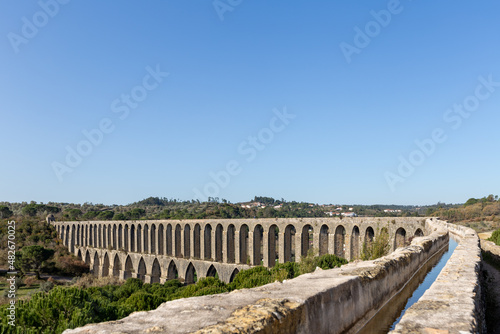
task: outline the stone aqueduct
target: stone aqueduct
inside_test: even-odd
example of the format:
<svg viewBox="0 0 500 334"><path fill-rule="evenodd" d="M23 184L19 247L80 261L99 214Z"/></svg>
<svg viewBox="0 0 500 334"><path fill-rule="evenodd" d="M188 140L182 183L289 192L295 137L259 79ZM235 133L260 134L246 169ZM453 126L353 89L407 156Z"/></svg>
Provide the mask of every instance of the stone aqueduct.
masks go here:
<svg viewBox="0 0 500 334"><path fill-rule="evenodd" d="M223 281L230 282L238 271L257 265L272 267L278 262L298 261L312 249L318 254L334 254L352 261L359 257L364 243L368 243L377 238L382 229L387 229L392 250L405 245L415 236L423 236L425 231L425 219L411 218L386 218L313 218L178 220L132 221L92 221L52 222L64 244L73 253L89 264L92 272L98 276L114 276L124 279L136 277L148 283L163 282L169 279L179 278L187 283L193 283L197 277L218 276Z"/></svg>

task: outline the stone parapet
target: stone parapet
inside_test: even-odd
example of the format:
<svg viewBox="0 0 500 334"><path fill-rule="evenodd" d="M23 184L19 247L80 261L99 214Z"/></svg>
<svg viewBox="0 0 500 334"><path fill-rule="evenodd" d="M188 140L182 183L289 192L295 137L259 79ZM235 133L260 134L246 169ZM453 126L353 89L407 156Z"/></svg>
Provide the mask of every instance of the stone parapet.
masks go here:
<svg viewBox="0 0 500 334"><path fill-rule="evenodd" d="M496 245L494 242L485 240L481 240L481 247L482 251L487 254L484 256L488 256L490 260L498 265L500 265L500 246Z"/></svg>

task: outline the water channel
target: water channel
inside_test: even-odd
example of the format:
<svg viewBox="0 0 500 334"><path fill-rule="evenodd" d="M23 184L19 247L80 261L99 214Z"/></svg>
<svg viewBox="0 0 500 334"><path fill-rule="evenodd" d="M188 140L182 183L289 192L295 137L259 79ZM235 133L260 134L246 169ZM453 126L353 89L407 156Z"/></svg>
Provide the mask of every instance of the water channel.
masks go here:
<svg viewBox="0 0 500 334"><path fill-rule="evenodd" d="M458 244L450 235L448 248L445 248L431 258L415 275L400 292L396 295L380 309L374 317L372 317L358 333L361 334L384 334L394 329L401 319L405 311L413 305L435 281L443 268L453 253Z"/></svg>

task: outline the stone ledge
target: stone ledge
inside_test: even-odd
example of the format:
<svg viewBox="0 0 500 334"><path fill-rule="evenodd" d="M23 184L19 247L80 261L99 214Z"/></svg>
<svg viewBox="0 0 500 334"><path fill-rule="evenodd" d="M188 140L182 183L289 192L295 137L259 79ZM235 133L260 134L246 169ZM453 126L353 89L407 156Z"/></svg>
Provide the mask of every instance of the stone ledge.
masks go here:
<svg viewBox="0 0 500 334"><path fill-rule="evenodd" d="M480 242L481 248L483 252L488 253L492 261L498 265L500 265L500 246L496 245L494 242L486 240L481 240Z"/></svg>

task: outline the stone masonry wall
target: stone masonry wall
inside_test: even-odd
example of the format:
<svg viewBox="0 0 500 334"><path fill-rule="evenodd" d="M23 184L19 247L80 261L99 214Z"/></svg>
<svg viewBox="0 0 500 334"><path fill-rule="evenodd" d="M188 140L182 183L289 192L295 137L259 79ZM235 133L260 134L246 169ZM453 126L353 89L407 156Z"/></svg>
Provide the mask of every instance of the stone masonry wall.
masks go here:
<svg viewBox="0 0 500 334"><path fill-rule="evenodd" d="M494 242L485 240L481 240L481 249L489 255L492 261L500 265L500 246L497 246Z"/></svg>

